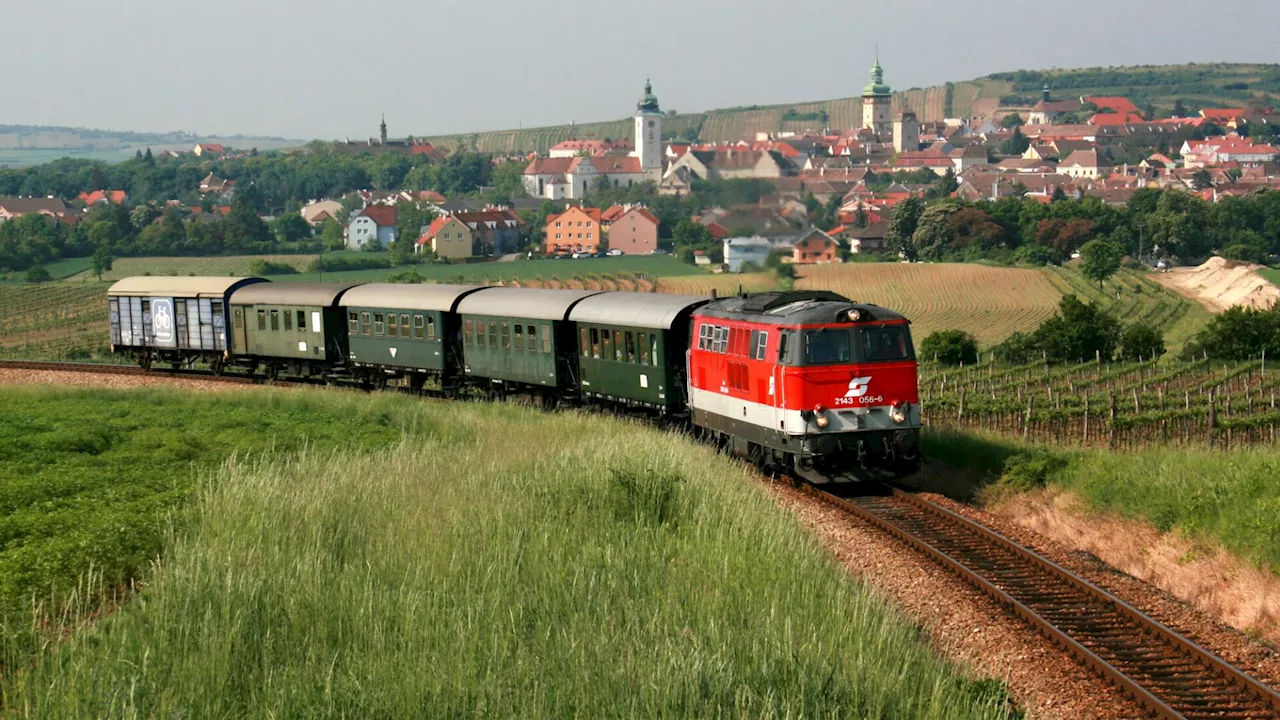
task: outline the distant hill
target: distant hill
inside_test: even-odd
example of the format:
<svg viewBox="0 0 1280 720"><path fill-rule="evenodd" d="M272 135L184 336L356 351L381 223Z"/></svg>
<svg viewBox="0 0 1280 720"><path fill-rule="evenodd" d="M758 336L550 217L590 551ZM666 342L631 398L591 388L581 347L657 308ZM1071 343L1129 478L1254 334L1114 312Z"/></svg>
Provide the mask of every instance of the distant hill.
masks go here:
<svg viewBox="0 0 1280 720"><path fill-rule="evenodd" d="M1179 98L1190 108L1246 105L1250 101L1270 106L1280 101L1280 65L1218 64L1175 65L1004 72L973 80L895 92L892 100L895 112L908 107L925 121L956 117L970 118L998 116L1036 102L1046 81L1055 99L1088 95L1124 95L1144 110L1150 105L1167 112ZM729 108L667 117L663 130L673 136L689 127L697 127L701 141L719 142L753 138L756 132L819 130L825 125L843 130L861 124L861 97L853 97L803 103ZM605 122L430 137L431 142L447 150L465 150L490 153L546 151L552 145L571 138L629 138L633 122L629 117Z"/></svg>
<svg viewBox="0 0 1280 720"><path fill-rule="evenodd" d="M63 157L70 157L117 161L123 160L148 147L157 152L164 150L190 150L196 143L217 143L240 149L256 148L261 150L301 146L305 141L285 138L236 135L228 136L204 136L181 132L163 133L146 133L67 127L10 125L0 124L0 166L24 166L37 164Z"/></svg>

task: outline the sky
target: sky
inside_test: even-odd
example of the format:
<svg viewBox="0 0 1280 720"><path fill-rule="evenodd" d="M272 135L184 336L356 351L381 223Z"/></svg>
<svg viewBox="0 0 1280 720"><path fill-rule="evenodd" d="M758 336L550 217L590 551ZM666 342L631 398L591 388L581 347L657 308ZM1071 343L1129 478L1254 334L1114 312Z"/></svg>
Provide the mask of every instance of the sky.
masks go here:
<svg viewBox="0 0 1280 720"><path fill-rule="evenodd" d="M0 0L0 67L9 68L0 98L0 124L55 125L155 132L182 130L204 135L235 134L334 139L371 137L385 111L391 137L420 136L618 119L631 115L648 75L663 109L687 112L742 105L786 103L854 96L867 82L877 43L888 84L895 88L924 87L1008 70L1195 62L1277 62L1275 28L1280 27L1280 1L1228 0L1218 7L1199 0L1092 0L980 3L946 1L774 0L383 0L360 2L325 0L118 0ZM1212 30L1201 24L1210 7Z"/></svg>

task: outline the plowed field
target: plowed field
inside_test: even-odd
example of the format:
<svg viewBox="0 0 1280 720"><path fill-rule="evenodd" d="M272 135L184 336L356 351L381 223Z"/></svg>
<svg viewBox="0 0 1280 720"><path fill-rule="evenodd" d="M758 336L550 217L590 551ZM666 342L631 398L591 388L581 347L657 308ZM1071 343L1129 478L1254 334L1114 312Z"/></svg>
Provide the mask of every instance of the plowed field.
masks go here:
<svg viewBox="0 0 1280 720"><path fill-rule="evenodd" d="M796 289L824 289L833 291L860 302L867 302L890 308L907 316L913 322L913 333L918 339L939 329L963 329L973 334L984 345L995 343L1016 331L1031 331L1054 313L1061 294L1040 270L1000 268L969 264L920 264L851 263L836 265L814 266L800 269Z"/></svg>

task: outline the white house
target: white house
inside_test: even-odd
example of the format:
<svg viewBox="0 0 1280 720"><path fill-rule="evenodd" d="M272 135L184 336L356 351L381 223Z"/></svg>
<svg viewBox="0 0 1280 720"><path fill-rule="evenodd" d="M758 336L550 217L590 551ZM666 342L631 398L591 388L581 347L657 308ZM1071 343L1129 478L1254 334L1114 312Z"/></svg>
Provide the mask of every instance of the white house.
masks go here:
<svg viewBox="0 0 1280 720"><path fill-rule="evenodd" d="M396 240L397 210L395 206L369 205L352 219L347 228L346 247L357 250L363 249L369 242L376 242L382 249L387 247Z"/></svg>
<svg viewBox="0 0 1280 720"><path fill-rule="evenodd" d="M753 263L758 267L763 268L773 246L769 240L759 237L736 237L723 240L724 262L729 272L741 272L743 265L747 263Z"/></svg>

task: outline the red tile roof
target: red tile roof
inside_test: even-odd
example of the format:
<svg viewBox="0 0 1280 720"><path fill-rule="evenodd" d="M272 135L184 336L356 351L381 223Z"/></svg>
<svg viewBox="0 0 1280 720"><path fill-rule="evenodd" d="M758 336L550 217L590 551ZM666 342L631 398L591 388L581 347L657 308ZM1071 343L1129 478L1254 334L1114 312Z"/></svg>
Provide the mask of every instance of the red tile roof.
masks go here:
<svg viewBox="0 0 1280 720"><path fill-rule="evenodd" d="M1097 113L1088 120L1088 125L1099 126L1113 126L1146 122L1141 114L1133 113Z"/></svg>
<svg viewBox="0 0 1280 720"><path fill-rule="evenodd" d="M359 216L369 217L373 219L378 226L395 226L397 223L397 210L395 206L377 205L371 205L362 210Z"/></svg>
<svg viewBox="0 0 1280 720"><path fill-rule="evenodd" d="M1217 124L1223 124L1232 122L1247 112L1244 108L1235 108L1231 109L1201 109L1201 116Z"/></svg>
<svg viewBox="0 0 1280 720"><path fill-rule="evenodd" d="M1118 114L1140 114L1140 109L1128 99L1124 97L1083 97L1084 101L1096 105L1100 110L1109 109Z"/></svg>
<svg viewBox="0 0 1280 720"><path fill-rule="evenodd" d="M439 232L452 218L452 216L437 216L416 241L417 245L429 245L431 241Z"/></svg>
<svg viewBox="0 0 1280 720"><path fill-rule="evenodd" d="M127 193L122 190L98 190L91 193L81 192L77 199L84 202L88 206L99 202L108 201L117 205L121 205L127 201Z"/></svg>

